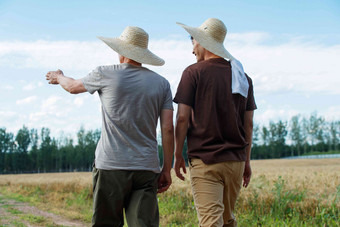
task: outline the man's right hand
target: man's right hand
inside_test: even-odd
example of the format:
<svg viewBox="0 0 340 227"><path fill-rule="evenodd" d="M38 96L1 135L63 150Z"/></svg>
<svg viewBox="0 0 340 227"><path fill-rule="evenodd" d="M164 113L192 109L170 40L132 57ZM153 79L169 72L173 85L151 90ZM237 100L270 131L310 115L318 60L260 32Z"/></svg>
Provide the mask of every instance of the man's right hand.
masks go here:
<svg viewBox="0 0 340 227"><path fill-rule="evenodd" d="M59 69L56 71L49 71L46 75L46 80L50 81L49 82L49 84L59 84L58 77L60 76L64 76L63 72Z"/></svg>
<svg viewBox="0 0 340 227"><path fill-rule="evenodd" d="M172 182L170 171L164 171L164 168L160 174L160 176L158 182L158 188L157 193L162 193L166 191L170 186Z"/></svg>
<svg viewBox="0 0 340 227"><path fill-rule="evenodd" d="M180 155L175 155L174 165L174 169L177 177L182 180L183 180L184 182L185 178L182 173L186 174L186 169L185 162L183 158L182 154ZM182 168L182 172L181 171Z"/></svg>

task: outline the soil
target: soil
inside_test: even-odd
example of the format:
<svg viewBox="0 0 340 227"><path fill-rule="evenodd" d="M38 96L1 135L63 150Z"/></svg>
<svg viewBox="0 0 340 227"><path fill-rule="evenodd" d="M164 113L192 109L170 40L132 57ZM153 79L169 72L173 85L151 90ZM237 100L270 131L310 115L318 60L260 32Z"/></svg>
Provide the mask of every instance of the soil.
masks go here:
<svg viewBox="0 0 340 227"><path fill-rule="evenodd" d="M10 199L6 198L0 194L0 226L13 226L13 223L17 222L22 223L26 226L29 227L41 226L41 224L32 224L27 221L20 219L21 212L24 214L31 214L31 215L44 217L49 223L53 223L52 227L53 226L78 226L76 227L90 226L90 224L86 224L79 221L71 220L65 218L55 214L40 210L36 207L28 205L28 204L20 202ZM18 214L14 214L8 211L8 207L12 208L19 211Z"/></svg>

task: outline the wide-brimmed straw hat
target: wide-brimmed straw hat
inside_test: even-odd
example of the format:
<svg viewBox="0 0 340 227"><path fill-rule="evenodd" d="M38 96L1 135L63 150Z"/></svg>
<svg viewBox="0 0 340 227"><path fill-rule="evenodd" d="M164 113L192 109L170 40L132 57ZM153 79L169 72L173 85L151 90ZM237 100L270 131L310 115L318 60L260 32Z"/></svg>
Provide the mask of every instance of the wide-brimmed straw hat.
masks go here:
<svg viewBox="0 0 340 227"><path fill-rule="evenodd" d="M199 44L207 50L218 56L229 59L230 61L232 73L232 94L240 94L246 98L247 98L248 94L249 84L242 65L240 61L233 57L225 48L223 44L227 31L226 27L222 21L218 19L214 18L208 18L202 25L198 27L191 27L177 22L177 24L183 27Z"/></svg>
<svg viewBox="0 0 340 227"><path fill-rule="evenodd" d="M97 37L100 39L116 52L125 57L140 63L158 66L164 65L164 60L151 52L148 48L149 35L142 29L138 27L128 26L122 33L119 38L113 38Z"/></svg>
<svg viewBox="0 0 340 227"><path fill-rule="evenodd" d="M227 31L226 27L222 21L218 19L214 18L208 18L203 24L198 27L191 27L178 22L176 23L183 27L200 45L206 49L214 54L227 59L233 60L234 58L225 48L223 44Z"/></svg>

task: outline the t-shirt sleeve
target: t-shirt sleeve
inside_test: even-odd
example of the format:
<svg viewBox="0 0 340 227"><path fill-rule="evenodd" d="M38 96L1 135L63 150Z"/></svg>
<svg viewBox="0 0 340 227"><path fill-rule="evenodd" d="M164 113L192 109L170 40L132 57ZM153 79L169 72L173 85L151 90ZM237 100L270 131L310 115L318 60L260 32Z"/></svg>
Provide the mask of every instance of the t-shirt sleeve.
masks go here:
<svg viewBox="0 0 340 227"><path fill-rule="evenodd" d="M169 82L167 81L166 80L166 84L165 93L164 100L162 109L168 109L173 110L172 94Z"/></svg>
<svg viewBox="0 0 340 227"><path fill-rule="evenodd" d="M247 101L246 107L246 111L251 111L257 109L257 107L255 101L253 89L253 86L252 81L250 77L246 77L248 78L249 86Z"/></svg>
<svg viewBox="0 0 340 227"><path fill-rule="evenodd" d="M182 77L177 89L177 92L173 101L176 103L180 103L185 104L189 106L194 107L195 102L196 86L197 88L196 83L194 79L193 74L190 69L187 68L184 72L183 71Z"/></svg>
<svg viewBox="0 0 340 227"><path fill-rule="evenodd" d="M95 69L85 77L82 80L84 86L88 92L92 94L96 91L100 90L103 86L102 80L102 76L100 72L100 67L98 67Z"/></svg>

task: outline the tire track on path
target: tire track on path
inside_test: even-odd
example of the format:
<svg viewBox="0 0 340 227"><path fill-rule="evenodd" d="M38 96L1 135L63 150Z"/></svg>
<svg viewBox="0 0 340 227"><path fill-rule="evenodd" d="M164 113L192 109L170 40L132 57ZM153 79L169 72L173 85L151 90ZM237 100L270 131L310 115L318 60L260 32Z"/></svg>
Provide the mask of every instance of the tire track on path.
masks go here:
<svg viewBox="0 0 340 227"><path fill-rule="evenodd" d="M35 207L22 202L19 202L15 200L7 198L0 193L0 226L21 226L23 225L28 227L43 226L47 224L50 226L70 226L79 227L90 226L90 224L86 224L76 220L70 220L58 215L45 211L43 211Z"/></svg>

